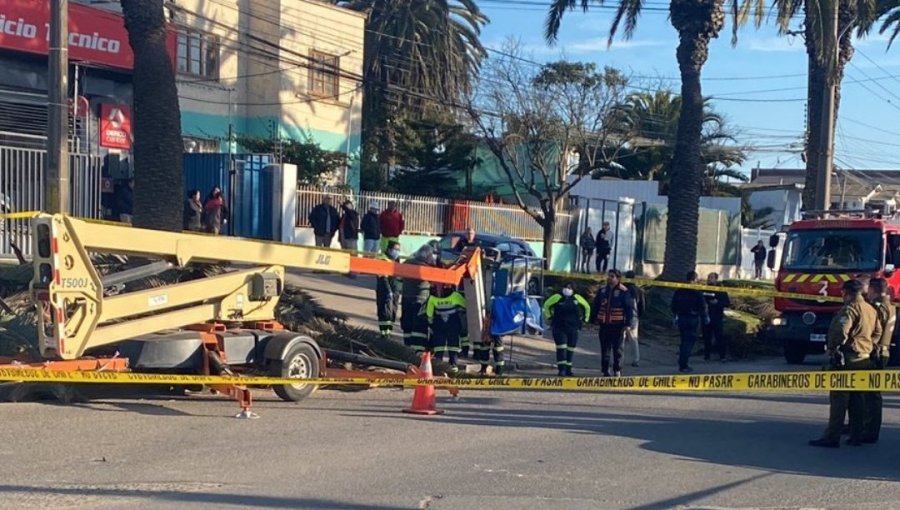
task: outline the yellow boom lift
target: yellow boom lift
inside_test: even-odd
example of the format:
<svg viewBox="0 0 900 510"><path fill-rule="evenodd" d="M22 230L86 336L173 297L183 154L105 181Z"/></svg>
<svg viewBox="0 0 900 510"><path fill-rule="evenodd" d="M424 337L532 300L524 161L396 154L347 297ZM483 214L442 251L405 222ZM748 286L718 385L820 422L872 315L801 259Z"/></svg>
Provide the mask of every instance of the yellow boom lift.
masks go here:
<svg viewBox="0 0 900 510"><path fill-rule="evenodd" d="M483 323L484 293L479 250L469 250L450 268L412 265L356 256L340 251L237 238L157 231L45 213L32 219L34 275L30 291L38 312L39 360L0 359L0 366L64 371L89 370L204 374L260 374L300 379L322 377L368 377L374 373L329 367L337 362L398 369L406 373L399 377L416 375L416 366L347 353L324 351L312 338L288 331L275 321L275 310L284 285L286 267L329 272L386 275L422 280L437 284L465 284L469 313L470 336L480 339ZM110 291L127 282L191 264L228 262L238 268L225 273L146 290L118 294ZM102 276L90 257L98 254L120 254L148 261L141 266ZM280 398L298 402L314 390L312 386L300 383L272 388ZM210 388L237 398L247 415L251 404L250 391L242 385Z"/></svg>

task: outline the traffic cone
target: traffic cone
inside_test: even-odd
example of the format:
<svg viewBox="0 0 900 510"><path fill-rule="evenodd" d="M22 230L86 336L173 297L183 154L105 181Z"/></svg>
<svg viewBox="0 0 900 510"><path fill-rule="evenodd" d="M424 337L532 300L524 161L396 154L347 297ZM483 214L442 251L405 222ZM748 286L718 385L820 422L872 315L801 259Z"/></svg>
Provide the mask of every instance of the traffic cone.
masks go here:
<svg viewBox="0 0 900 510"><path fill-rule="evenodd" d="M436 409L436 393L433 385L429 384L416 386L411 406L409 409L404 409L403 412L412 414L427 415L432 415L443 414L443 411ZM431 359L431 353L426 351L422 356L422 362L420 368L420 377L426 379L433 379L433 373Z"/></svg>

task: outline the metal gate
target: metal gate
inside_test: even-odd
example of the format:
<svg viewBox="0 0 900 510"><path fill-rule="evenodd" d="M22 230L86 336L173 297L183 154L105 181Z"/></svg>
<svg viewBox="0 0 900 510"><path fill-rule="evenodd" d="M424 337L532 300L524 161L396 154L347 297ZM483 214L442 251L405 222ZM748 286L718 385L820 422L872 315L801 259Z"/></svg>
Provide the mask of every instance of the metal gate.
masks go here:
<svg viewBox="0 0 900 510"><path fill-rule="evenodd" d="M225 232L234 236L272 240L277 238L273 222L274 182L273 172L278 167L273 167L274 159L271 155L253 154L184 154L185 190L199 189L203 200L214 186L221 186L230 212L230 220ZM232 157L234 161L234 174L230 172Z"/></svg>
<svg viewBox="0 0 900 510"><path fill-rule="evenodd" d="M0 146L0 212L5 213L43 210L45 206L44 166L46 159L46 150ZM101 182L102 160L99 156L75 153L70 155L71 210L73 215L88 218L99 218L101 213ZM27 257L31 254L30 221L23 219L0 221L0 258L14 257L12 243L18 246Z"/></svg>

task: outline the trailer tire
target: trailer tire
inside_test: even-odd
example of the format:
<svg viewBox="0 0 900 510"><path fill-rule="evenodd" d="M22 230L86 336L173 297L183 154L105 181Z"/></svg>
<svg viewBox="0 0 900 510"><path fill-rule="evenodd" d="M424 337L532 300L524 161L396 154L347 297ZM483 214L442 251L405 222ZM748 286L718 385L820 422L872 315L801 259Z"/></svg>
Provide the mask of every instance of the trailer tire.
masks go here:
<svg viewBox="0 0 900 510"><path fill-rule="evenodd" d="M797 365L802 364L806 356L806 347L803 343L793 342L786 342L784 348L784 355L787 363Z"/></svg>
<svg viewBox="0 0 900 510"><path fill-rule="evenodd" d="M272 360L269 369L270 376L289 378L317 378L319 374L319 358L314 348L309 344L302 342L296 342L288 348L281 360ZM277 396L286 401L297 402L307 397L315 390L316 386L307 384L288 385L274 386L273 389Z"/></svg>

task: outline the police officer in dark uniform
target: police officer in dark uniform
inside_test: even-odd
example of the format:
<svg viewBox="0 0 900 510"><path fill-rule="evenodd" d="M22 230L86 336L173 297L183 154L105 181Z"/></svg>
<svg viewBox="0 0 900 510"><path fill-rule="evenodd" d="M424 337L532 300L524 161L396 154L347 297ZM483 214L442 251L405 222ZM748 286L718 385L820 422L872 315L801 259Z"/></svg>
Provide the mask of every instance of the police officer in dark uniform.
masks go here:
<svg viewBox="0 0 900 510"><path fill-rule="evenodd" d="M703 326L702 333L704 344L704 360L709 361L715 348L721 362L726 361L727 351L727 345L724 333L724 310L730 306L730 301L728 293L724 291L704 291L703 294L707 305L709 317L709 324ZM720 286L718 273L712 272L707 277L707 285L712 286Z"/></svg>
<svg viewBox="0 0 900 510"><path fill-rule="evenodd" d="M887 292L887 281L882 278L872 279L869 285L868 300L875 308L878 322L881 328L881 338L873 338L874 344L871 359L871 369L876 370L883 370L888 364L890 353L890 346L896 322L896 312L890 297ZM865 415L861 443L876 444L879 438L882 421L882 407L883 403L881 392L865 392L864 396Z"/></svg>
<svg viewBox="0 0 900 510"><path fill-rule="evenodd" d="M397 310L399 305L402 281L398 278L392 275L381 275L377 277L376 286L376 302L378 323L380 332L382 336L387 337L391 336L396 319ZM400 243L391 240L387 245L385 253L381 254L379 258L395 262L399 262L400 254Z"/></svg>
<svg viewBox="0 0 900 510"><path fill-rule="evenodd" d="M672 296L671 309L674 316L674 325L678 328L681 339L678 362L680 372L691 372L694 370L688 365L698 334L698 329L701 325L708 325L710 321L706 301L701 291L690 289L677 289ZM694 270L686 274L686 283L693 284L697 281L697 274Z"/></svg>
<svg viewBox="0 0 900 510"><path fill-rule="evenodd" d="M425 305L430 295L431 285L428 281L409 279L404 279L402 285L401 307L402 311L401 324L405 344L418 352L426 351L429 347L428 336L429 325L426 316ZM417 251L414 258L405 262L412 265L433 266L436 260L434 248L430 245L426 244Z"/></svg>
<svg viewBox="0 0 900 510"><path fill-rule="evenodd" d="M835 316L830 325L827 337L827 352L831 356L833 370L868 370L871 366L870 356L873 346L873 337L880 340L882 333L876 310L864 300L862 293L862 284L857 280L849 280L843 284L844 306ZM861 392L839 391L830 391L830 410L828 424L821 438L809 441L809 446L836 448L840 446L840 437L845 415L849 412L850 434L847 444L857 446L861 444L864 421L864 397Z"/></svg>
<svg viewBox="0 0 900 510"><path fill-rule="evenodd" d="M604 377L609 377L610 353L612 352L613 372L616 377L621 376L621 363L624 351L624 336L626 328L632 328L636 326L635 305L630 292L621 282L621 271L613 269L608 271L607 278L607 284L598 290L592 306L594 322L599 324L599 338L601 346L601 366Z"/></svg>

